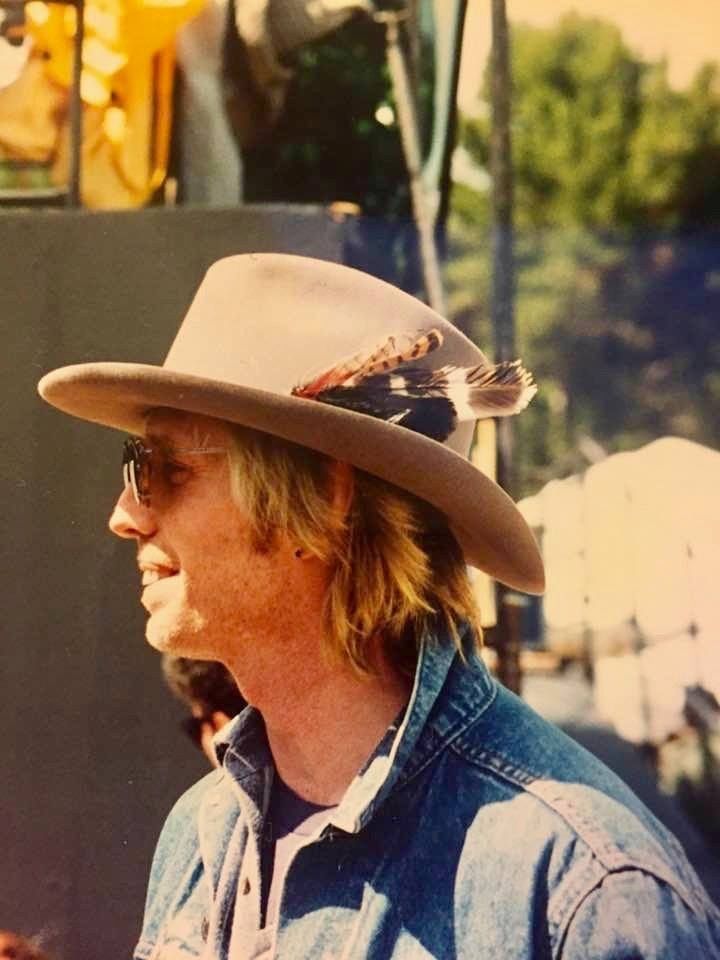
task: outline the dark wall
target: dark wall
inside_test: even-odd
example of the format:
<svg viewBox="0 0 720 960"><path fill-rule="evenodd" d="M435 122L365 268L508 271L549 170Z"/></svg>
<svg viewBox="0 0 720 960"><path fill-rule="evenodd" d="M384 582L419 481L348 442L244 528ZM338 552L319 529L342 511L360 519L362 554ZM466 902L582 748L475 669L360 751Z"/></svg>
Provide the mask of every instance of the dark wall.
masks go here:
<svg viewBox="0 0 720 960"><path fill-rule="evenodd" d="M114 214L17 212L0 215L0 354L2 358L0 484L4 520L0 551L4 611L0 652L0 736L3 782L0 798L0 927L42 936L57 960L113 960L129 956L139 931L148 867L157 835L169 808L185 787L206 772L205 762L178 730L182 712L161 683L157 656L145 643L134 549L106 533L106 520L119 488L120 434L64 416L39 401L35 383L45 371L65 363L105 359L161 362L206 267L221 256L254 250L298 252L333 260L342 260L343 228L313 208L243 208L232 211L155 210Z"/></svg>

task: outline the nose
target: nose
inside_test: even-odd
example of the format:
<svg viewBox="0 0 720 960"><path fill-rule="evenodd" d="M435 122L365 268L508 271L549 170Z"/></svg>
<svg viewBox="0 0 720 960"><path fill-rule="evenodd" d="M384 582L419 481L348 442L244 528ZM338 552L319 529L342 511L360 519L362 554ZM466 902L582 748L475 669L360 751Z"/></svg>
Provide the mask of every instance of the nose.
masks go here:
<svg viewBox="0 0 720 960"><path fill-rule="evenodd" d="M147 538L155 532L156 525L152 509L137 503L130 485L126 484L117 501L110 516L108 525L110 530L119 537L128 539Z"/></svg>

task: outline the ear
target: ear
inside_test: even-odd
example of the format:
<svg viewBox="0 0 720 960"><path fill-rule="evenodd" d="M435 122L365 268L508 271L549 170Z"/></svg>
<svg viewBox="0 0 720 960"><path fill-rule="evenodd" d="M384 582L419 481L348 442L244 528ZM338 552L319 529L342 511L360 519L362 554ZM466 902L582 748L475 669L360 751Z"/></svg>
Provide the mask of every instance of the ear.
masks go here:
<svg viewBox="0 0 720 960"><path fill-rule="evenodd" d="M351 465L342 461L332 461L329 470L329 485L331 502L338 515L344 519L350 511L354 493L354 471Z"/></svg>

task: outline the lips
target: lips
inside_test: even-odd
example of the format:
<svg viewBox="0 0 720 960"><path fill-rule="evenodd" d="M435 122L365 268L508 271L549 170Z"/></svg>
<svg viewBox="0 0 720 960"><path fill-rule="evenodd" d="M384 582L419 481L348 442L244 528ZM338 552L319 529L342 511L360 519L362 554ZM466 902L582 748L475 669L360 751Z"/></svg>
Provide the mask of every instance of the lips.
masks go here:
<svg viewBox="0 0 720 960"><path fill-rule="evenodd" d="M172 556L152 544L144 544L142 550L138 552L137 564L142 576L142 587L148 587L162 580L170 578L179 572L179 565Z"/></svg>
<svg viewBox="0 0 720 960"><path fill-rule="evenodd" d="M170 568L149 567L142 567L142 578L141 582L143 587L149 586L159 581L176 575L178 571Z"/></svg>

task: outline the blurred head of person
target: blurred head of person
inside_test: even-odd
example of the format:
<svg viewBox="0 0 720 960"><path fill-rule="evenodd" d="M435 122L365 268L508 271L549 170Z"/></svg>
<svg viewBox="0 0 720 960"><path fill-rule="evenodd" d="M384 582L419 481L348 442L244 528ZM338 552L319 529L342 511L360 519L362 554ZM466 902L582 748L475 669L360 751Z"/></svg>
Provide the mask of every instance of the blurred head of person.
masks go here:
<svg viewBox="0 0 720 960"><path fill-rule="evenodd" d="M48 956L35 940L7 930L0 930L0 960L49 960Z"/></svg>
<svg viewBox="0 0 720 960"><path fill-rule="evenodd" d="M183 722L183 729L197 747L203 750L211 764L218 765L212 741L213 735L242 710L247 705L230 672L219 662L186 658L165 653L162 657L162 672L167 685L176 697L188 706L190 714Z"/></svg>

